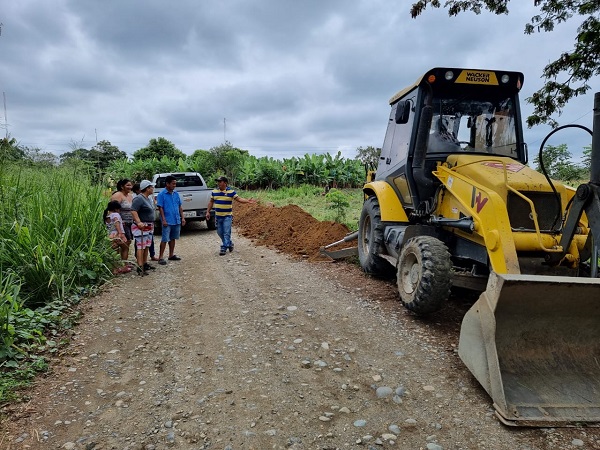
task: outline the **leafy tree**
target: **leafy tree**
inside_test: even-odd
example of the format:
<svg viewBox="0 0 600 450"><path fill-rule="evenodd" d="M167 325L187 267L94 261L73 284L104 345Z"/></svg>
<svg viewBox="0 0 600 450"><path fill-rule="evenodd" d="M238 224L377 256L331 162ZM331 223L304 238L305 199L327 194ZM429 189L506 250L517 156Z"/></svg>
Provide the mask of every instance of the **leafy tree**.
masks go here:
<svg viewBox="0 0 600 450"><path fill-rule="evenodd" d="M239 169L237 181L242 188L247 190L251 187L256 187L257 181L257 176L259 169L259 164L257 159L251 156L248 158L244 159Z"/></svg>
<svg viewBox="0 0 600 450"><path fill-rule="evenodd" d="M172 159L185 158L186 156L183 152L176 148L174 144L163 137L151 138L147 146L136 151L133 155L133 160L149 159L166 157Z"/></svg>
<svg viewBox="0 0 600 450"><path fill-rule="evenodd" d="M282 176L281 163L273 158L264 156L258 159L257 162L257 172L256 170L257 184L261 187L267 187L270 189L274 189L280 185Z"/></svg>
<svg viewBox="0 0 600 450"><path fill-rule="evenodd" d="M324 160L324 155L310 154L306 154L298 161L304 175L302 181L317 186L329 185L329 183L332 179L329 171L325 165Z"/></svg>
<svg viewBox="0 0 600 450"><path fill-rule="evenodd" d="M90 150L83 148L76 148L77 143L73 143L71 147L75 147L72 151L61 154L60 159L62 165L66 165L79 167L83 170L87 170L92 173L92 177L95 182L101 181L113 161L121 160L127 158L127 154L119 149L117 146L112 145L109 141L103 140L94 145Z"/></svg>
<svg viewBox="0 0 600 450"><path fill-rule="evenodd" d="M341 171L340 182L341 186L349 188L357 187L361 187L365 182L366 178L366 174L364 165L359 160L353 159L346 159L343 163L343 167Z"/></svg>
<svg viewBox="0 0 600 450"><path fill-rule="evenodd" d="M284 158L281 166L282 174L282 183L287 186L292 186L294 187L298 185L299 180L304 174L296 157L292 158Z"/></svg>
<svg viewBox="0 0 600 450"><path fill-rule="evenodd" d="M60 155L60 160L61 164L65 164L70 160L78 160L90 162L91 160L90 155L90 151L84 148L78 148L69 152L65 152Z"/></svg>
<svg viewBox="0 0 600 450"><path fill-rule="evenodd" d="M542 76L545 80L545 85L526 100L534 106L533 114L526 119L529 127L543 123L556 127L558 123L550 117L554 114L560 115L567 102L573 98L585 94L591 87L586 83L594 76L600 74L600 2L596 0L534 0L534 5L539 6L540 14L533 16L525 26L525 34L543 31L552 32L555 25L570 19L575 15L585 17L578 29L573 49L561 53L557 59L551 62L544 68ZM508 14L508 0L446 0L444 6L448 11L449 16L455 16L462 12L469 10L479 15L482 7L496 14ZM441 8L441 0L419 0L411 6L411 15L414 19L421 14L429 4L432 8ZM559 76L565 77L565 81L559 81Z"/></svg>
<svg viewBox="0 0 600 450"><path fill-rule="evenodd" d="M582 164L585 169L589 171L591 168L591 157L592 149L591 145L589 146L584 146L583 151L583 153Z"/></svg>
<svg viewBox="0 0 600 450"><path fill-rule="evenodd" d="M207 150L198 149L191 155L188 158L192 167L194 171L201 173L204 177L208 177L213 174L217 172L217 160L215 155L211 152Z"/></svg>
<svg viewBox="0 0 600 450"><path fill-rule="evenodd" d="M326 170L331 181L332 187L337 187L339 185L343 184L342 180L344 177L344 160L341 155L341 151L338 151L336 155L332 156L328 153L323 155L324 158L323 163Z"/></svg>
<svg viewBox="0 0 600 450"><path fill-rule="evenodd" d="M376 148L372 146L363 147L361 146L356 149L356 158L364 165L373 170L377 168L381 152L381 148Z"/></svg>
<svg viewBox="0 0 600 450"><path fill-rule="evenodd" d="M566 144L561 144L557 146L546 146L543 151L542 157L542 161L547 173L551 178L566 181L570 181L579 180L585 177L586 169L571 162L571 153L569 152ZM534 162L536 170L541 171L541 163L540 165L539 155L534 158Z"/></svg>
<svg viewBox="0 0 600 450"><path fill-rule="evenodd" d="M24 150L20 146L15 138L11 138L7 136L7 137L0 139L0 161L13 161L22 160L25 156Z"/></svg>
<svg viewBox="0 0 600 450"><path fill-rule="evenodd" d="M97 161L97 167L102 170L105 171L111 162L116 160L125 159L127 158L127 154L123 151L119 150L117 146L111 144L111 142L106 140L102 140L92 147L90 151L90 156L93 160Z"/></svg>
<svg viewBox="0 0 600 450"><path fill-rule="evenodd" d="M36 147L33 148L25 147L23 148L25 155L24 159L30 164L35 166L48 167L52 167L58 165L58 160L57 156L53 153L49 152L45 152L40 149Z"/></svg>
<svg viewBox="0 0 600 450"><path fill-rule="evenodd" d="M211 148L210 151L214 156L216 161L216 172L224 173L228 177L230 184L235 184L237 174L245 157L249 157L249 152L232 146L230 142L226 141L225 143Z"/></svg>

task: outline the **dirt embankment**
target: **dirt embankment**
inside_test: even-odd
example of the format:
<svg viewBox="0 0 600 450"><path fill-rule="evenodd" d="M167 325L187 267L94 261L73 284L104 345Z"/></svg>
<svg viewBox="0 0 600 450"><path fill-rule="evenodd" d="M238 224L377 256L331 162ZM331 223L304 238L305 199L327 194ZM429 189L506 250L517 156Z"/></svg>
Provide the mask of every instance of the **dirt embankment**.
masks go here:
<svg viewBox="0 0 600 450"><path fill-rule="evenodd" d="M319 248L342 239L351 231L344 225L328 221L320 222L296 205L288 205L280 208L271 206L242 204L236 203L235 208L235 225L238 232L244 236L249 238L258 244L267 246L291 255L303 257L313 261L329 259L319 254ZM349 244L340 244L338 248L343 248Z"/></svg>

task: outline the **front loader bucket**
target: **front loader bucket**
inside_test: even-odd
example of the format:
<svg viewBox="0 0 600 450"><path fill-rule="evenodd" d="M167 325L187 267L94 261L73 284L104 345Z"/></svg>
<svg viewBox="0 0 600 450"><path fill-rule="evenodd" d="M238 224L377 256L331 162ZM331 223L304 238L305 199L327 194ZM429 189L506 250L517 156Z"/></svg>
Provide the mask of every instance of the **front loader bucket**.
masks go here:
<svg viewBox="0 0 600 450"><path fill-rule="evenodd" d="M497 415L504 424L519 426L600 426L600 279L525 275L504 275L491 273L487 289L464 317L460 333L459 356L492 398Z"/></svg>

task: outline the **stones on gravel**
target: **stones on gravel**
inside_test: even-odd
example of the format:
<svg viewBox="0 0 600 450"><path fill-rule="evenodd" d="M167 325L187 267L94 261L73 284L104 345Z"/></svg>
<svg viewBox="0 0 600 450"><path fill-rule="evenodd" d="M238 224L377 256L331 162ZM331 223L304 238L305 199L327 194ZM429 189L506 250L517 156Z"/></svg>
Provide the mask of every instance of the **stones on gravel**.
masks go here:
<svg viewBox="0 0 600 450"><path fill-rule="evenodd" d="M400 434L400 430L401 431L399 426L394 424L392 424L388 426L388 430L392 433L396 435Z"/></svg>
<svg viewBox="0 0 600 450"><path fill-rule="evenodd" d="M427 449L428 450L443 450L443 447L435 443L428 443L426 447Z"/></svg>
<svg viewBox="0 0 600 450"><path fill-rule="evenodd" d="M381 386L383 387L378 387L376 390L376 396L379 398L384 398L389 396L395 391L391 388L386 386Z"/></svg>

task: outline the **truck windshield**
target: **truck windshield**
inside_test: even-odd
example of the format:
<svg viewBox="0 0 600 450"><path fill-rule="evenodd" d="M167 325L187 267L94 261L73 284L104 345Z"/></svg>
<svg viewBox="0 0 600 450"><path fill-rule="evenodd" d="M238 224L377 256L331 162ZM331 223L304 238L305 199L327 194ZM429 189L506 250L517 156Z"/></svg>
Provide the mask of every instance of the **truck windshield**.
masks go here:
<svg viewBox="0 0 600 450"><path fill-rule="evenodd" d="M437 98L433 100L433 118L430 129L428 145L428 153L447 153L472 152L514 157L518 155L516 126L514 105L512 97L496 99L488 98L464 98Z"/></svg>
<svg viewBox="0 0 600 450"><path fill-rule="evenodd" d="M194 174L174 173L170 175L175 177L177 181L177 189L189 187L202 187L203 183L201 177ZM156 181L156 188L164 188L166 183L166 176L159 176Z"/></svg>

